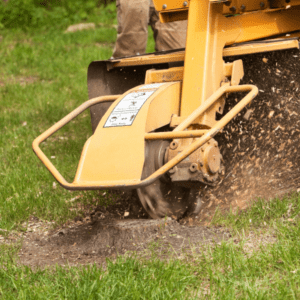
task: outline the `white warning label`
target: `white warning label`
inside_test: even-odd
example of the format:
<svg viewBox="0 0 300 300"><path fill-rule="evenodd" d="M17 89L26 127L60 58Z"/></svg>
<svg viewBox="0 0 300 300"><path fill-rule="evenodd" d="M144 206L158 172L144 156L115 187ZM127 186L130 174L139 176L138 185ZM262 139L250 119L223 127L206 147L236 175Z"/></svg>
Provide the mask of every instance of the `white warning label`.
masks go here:
<svg viewBox="0 0 300 300"><path fill-rule="evenodd" d="M137 115L143 105L147 100L155 91L154 89L153 91L139 92L135 92L127 94L117 105L111 113L106 122L103 128L114 127L131 126Z"/></svg>

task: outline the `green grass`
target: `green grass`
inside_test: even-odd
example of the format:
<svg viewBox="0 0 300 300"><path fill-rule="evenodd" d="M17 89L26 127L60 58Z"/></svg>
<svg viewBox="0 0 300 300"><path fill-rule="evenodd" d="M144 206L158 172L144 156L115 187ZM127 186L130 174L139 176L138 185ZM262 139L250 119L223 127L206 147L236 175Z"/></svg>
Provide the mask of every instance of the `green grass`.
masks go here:
<svg viewBox="0 0 300 300"><path fill-rule="evenodd" d="M189 288L195 286L196 278L184 265L179 262L174 262L164 263L158 260L150 262L140 261L134 258L126 259L119 258L115 263L107 261L107 270L105 271L95 266L91 266L75 268L64 268L60 267L50 270L40 270L34 271L26 267L20 268L13 265L8 265L4 268L0 270L0 296L2 293L3 299L114 299L183 299L187 296Z"/></svg>
<svg viewBox="0 0 300 300"><path fill-rule="evenodd" d="M228 213L224 216L217 211L212 221L212 225L221 225L231 229L233 232L237 233L243 230L249 231L249 229L253 230L256 228L260 229L265 228L269 229L269 228L277 225L279 221L283 224L292 220L298 220L300 213L300 202L299 193L295 193L281 198L277 198L269 202L263 199L257 199L247 210L243 211L237 211L234 213L232 212Z"/></svg>
<svg viewBox="0 0 300 300"><path fill-rule="evenodd" d="M260 199L249 210L224 216L216 213L212 225L231 232L232 238L217 245L194 245L202 251L184 254L172 252L167 262L159 260L153 242L151 260L139 255L108 261L106 271L96 266L74 267L59 267L41 270L20 266L15 257L19 246L0 246L0 298L7 299L226 299L300 299L300 224L299 220L300 198L299 193L282 199L275 199L270 202ZM59 187L53 188L53 178L32 152L31 145L33 139L87 99L86 71L90 61L110 58L117 31L111 26L116 21L107 19L99 13L90 17L89 21L105 23L94 30L65 34L62 29L52 28L24 32L20 30L0 30L0 106L0 229L17 228L32 215L59 223L74 217L75 212L70 210L70 199L80 196L80 203L95 201L104 204L108 201L95 192L69 192ZM62 173L70 180L76 169L83 144L91 133L88 112L52 137L43 145L43 149ZM154 51L153 37L149 36L148 51Z"/></svg>
<svg viewBox="0 0 300 300"><path fill-rule="evenodd" d="M17 265L13 251L18 251L10 247L1 247L0 272L0 295L5 299L160 299L299 299L300 295L300 225L298 212L300 208L300 196L296 195L285 198L282 205L280 199L275 199L271 202L261 201L254 204L251 209L239 214L241 220L248 220L253 217L253 213L257 210L261 211L261 205L270 207L271 213L261 214L254 224L249 225L243 221L236 227L236 222L238 218L236 214L220 217L216 225L226 224L227 228L236 229L235 233L232 239L218 244L195 245L200 251L192 251L186 254L173 252L169 257L168 261L160 260L155 252L155 245L153 245L151 258L138 254L132 256L120 257L113 261L107 260L107 266L105 270L95 266L61 267L33 270L27 267Z"/></svg>
<svg viewBox="0 0 300 300"><path fill-rule="evenodd" d="M97 192L70 192L58 187L53 189L54 179L33 153L31 143L37 136L78 106L88 99L86 78L88 65L91 61L108 59L111 55L116 36L116 29L111 25L116 21L100 18L97 22L106 24L93 30L64 34L63 30L52 28L41 30L26 32L17 29L13 31L5 30L0 31L2 38L0 45L0 129L1 133L0 138L0 228L9 229L13 228L33 214L40 218L62 222L73 216L74 212L69 211L70 204L65 202L80 195L83 202L95 199L101 200ZM83 115L48 140L41 148L51 157L55 165L68 180L73 179L84 143L91 134L89 114L87 110ZM154 43L149 36L148 52L153 50ZM92 21L96 17L91 15Z"/></svg>
<svg viewBox="0 0 300 300"><path fill-rule="evenodd" d="M71 193L60 188L53 190L52 185L55 180L42 165L33 153L31 146L32 140L87 99L86 70L90 61L95 60L107 59L111 54L111 47L104 45L95 45L104 41L113 43L116 34L114 28L105 28L99 27L96 31L80 32L66 35L61 32L47 32L36 34L25 34L21 32L10 33L6 31L0 50L1 78L5 85L0 88L0 107L1 111L0 124L1 135L0 140L1 174L0 228L9 228L33 214L41 218L58 220L70 217L70 213L65 201L73 197L75 193ZM71 169L75 169L84 141L91 133L88 117L72 123L68 131L59 132L56 136L68 135L68 140L50 139L54 143L48 146L46 154L57 157L56 166L61 169L63 174L68 174ZM26 81L20 85L19 81Z"/></svg>
<svg viewBox="0 0 300 300"><path fill-rule="evenodd" d="M300 299L300 242L299 238L300 230L299 212L300 208L300 197L298 193L282 199L275 199L269 202L261 199L254 203L248 210L223 216L217 215L214 221L214 225L225 226L230 229L234 237L232 242L225 242L213 249L209 249L199 262L206 270L210 277L209 283L215 298L226 299Z"/></svg>

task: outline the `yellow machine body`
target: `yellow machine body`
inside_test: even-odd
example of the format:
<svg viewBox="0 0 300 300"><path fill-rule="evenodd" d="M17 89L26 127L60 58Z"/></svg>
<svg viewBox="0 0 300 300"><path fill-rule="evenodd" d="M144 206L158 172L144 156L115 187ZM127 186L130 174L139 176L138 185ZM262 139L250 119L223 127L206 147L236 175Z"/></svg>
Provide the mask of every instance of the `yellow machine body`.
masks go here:
<svg viewBox="0 0 300 300"><path fill-rule="evenodd" d="M93 136L86 142L75 179L74 184L81 185L85 183L89 184L108 181L125 182L134 182L138 183L141 179L145 157L144 144L145 134L170 123L171 115L179 113L179 106L181 82L173 82L159 85L143 85L136 88L132 89L120 97L109 109L100 122ZM137 106L142 105L139 111L129 108L128 104ZM118 108L125 100L126 111ZM111 119L117 117L116 121L112 123ZM129 121L124 121L121 120L128 117ZM135 118L133 122L130 121L131 117ZM105 145L102 141L108 141Z"/></svg>
<svg viewBox="0 0 300 300"><path fill-rule="evenodd" d="M72 113L53 126L34 141L33 146L35 152L63 187L71 189L138 188L151 185L168 172L177 180L180 176L173 176L178 166L190 171L180 171L189 180L197 180L209 184L221 172L220 155L217 150L206 144L258 94L257 86L239 84L244 75L242 59L226 64L223 57L295 48L299 48L300 22L300 0L272 0L268 1L256 0L189 0L185 1L163 0L154 0L155 7L160 13L161 22L167 22L188 19L187 39L185 51L147 55L100 62L104 80L102 85L97 82L100 72L96 69L90 74L93 81L89 87L93 99L85 103ZM93 125L95 130L93 136L85 143L74 182L69 184L59 173L39 148L39 144L87 108L106 102L112 103L102 118ZM171 143L163 164L144 179L143 174L146 158L146 141L167 140ZM226 95L235 92L249 92L244 98L220 120L216 120L216 113L223 113ZM140 103L137 110L130 110L125 104L126 100ZM110 86L105 78L117 78L115 84ZM132 113L133 120L115 121L119 118L127 118ZM205 174L201 177L191 177L196 171ZM118 78L123 71L123 86ZM120 95L112 96L114 90L121 91ZM131 70L132 78L127 74L125 70ZM177 152L175 145L180 145ZM100 93L99 86L103 87ZM191 167L186 167L189 162Z"/></svg>

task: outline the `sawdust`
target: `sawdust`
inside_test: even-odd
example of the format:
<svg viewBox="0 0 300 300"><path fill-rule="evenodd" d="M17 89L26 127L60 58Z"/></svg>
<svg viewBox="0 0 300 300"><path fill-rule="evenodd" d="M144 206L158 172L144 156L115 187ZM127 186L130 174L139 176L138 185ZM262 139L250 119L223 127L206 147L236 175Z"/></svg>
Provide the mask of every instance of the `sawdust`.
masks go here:
<svg viewBox="0 0 300 300"><path fill-rule="evenodd" d="M300 154L298 150L300 142L300 80L300 54L298 49L283 51L237 57L228 60L243 59L245 72L245 76L241 84L255 84L259 89L259 94L254 100L250 108L243 110L216 138L221 146L221 152L225 161L226 174L216 187L211 188L207 187L203 191L204 204L200 215L202 219L210 219L217 207L223 211L227 211L230 207L236 209L245 209L258 197L268 199L283 195L292 191L297 191L300 186ZM236 94L228 97L225 113L233 107L241 96Z"/></svg>

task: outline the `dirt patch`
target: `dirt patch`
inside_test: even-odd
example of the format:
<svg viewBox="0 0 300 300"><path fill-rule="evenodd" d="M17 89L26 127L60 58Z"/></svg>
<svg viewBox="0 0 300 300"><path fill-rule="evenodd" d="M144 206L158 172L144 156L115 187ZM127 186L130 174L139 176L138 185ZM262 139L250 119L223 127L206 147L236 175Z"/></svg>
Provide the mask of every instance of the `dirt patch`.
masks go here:
<svg viewBox="0 0 300 300"><path fill-rule="evenodd" d="M95 27L97 26L93 23L82 23L78 24L71 25L66 29L65 33L76 32L76 31L89 30L97 28Z"/></svg>
<svg viewBox="0 0 300 300"><path fill-rule="evenodd" d="M0 80L0 87L3 87L8 84L20 84L21 86L25 86L25 85L34 83L34 82L38 81L39 78L34 76L24 77L26 76L18 76L14 77L7 78Z"/></svg>
<svg viewBox="0 0 300 300"><path fill-rule="evenodd" d="M243 59L245 72L245 76L241 84L255 84L259 89L259 94L254 100L251 106L240 113L233 122L229 123L223 132L219 134L216 138L221 146L221 150L225 163L226 173L223 179L216 187L204 189L203 194L204 203L200 215L200 219L211 219L217 207L222 211L227 211L230 207L244 209L254 200L258 197L268 199L283 195L292 191L297 191L300 186L300 153L298 149L300 144L300 58L299 49L237 57L229 60ZM241 100L241 95L233 95L228 98L226 107L227 111L236 104L237 98Z"/></svg>
<svg viewBox="0 0 300 300"><path fill-rule="evenodd" d="M259 234L259 235L256 233L250 232L246 239L245 240L243 246L245 253L250 254L250 255L256 253L261 250L262 247L269 245L276 244L277 240L276 234L266 233L268 234Z"/></svg>
<svg viewBox="0 0 300 300"><path fill-rule="evenodd" d="M86 216L78 218L53 232L44 225L23 234L23 246L20 252L20 263L31 266L41 266L59 264L88 264L92 263L103 264L107 257L114 257L129 251L144 251L154 244L159 245L163 255L167 255L164 250L171 246L176 252L189 251L197 244L220 241L228 236L223 232L203 226L194 226L198 219L211 219L217 207L224 212L231 207L244 209L257 197L271 198L300 188L300 155L298 150L300 141L300 98L299 94L300 82L300 57L299 50L290 50L263 54L259 54L243 57L246 76L241 83L251 83L258 86L260 92L249 109L245 110L216 137L220 145L226 168L226 175L216 187L203 189L203 208L198 218L182 220L181 225L173 220L150 220L144 212L134 194L125 194L108 207L100 206L89 210ZM236 97L232 96L227 101L227 112L237 101ZM250 241L246 246L248 253L255 251L258 246Z"/></svg>
<svg viewBox="0 0 300 300"><path fill-rule="evenodd" d="M33 267L43 267L57 264L61 265L96 264L105 266L106 258L113 259L119 255L133 252L143 256L150 257L153 251L162 258L169 258L171 254L178 256L184 253L197 252L205 244L218 242L229 237L229 233L221 228L210 228L203 226L196 226L194 220L189 219L184 226L171 218L156 220L150 219L143 209L135 192L123 192L115 191L110 193L101 191L102 201L107 202L107 206L103 205L93 206L89 204L81 208L81 214L61 226L54 229L54 223L42 221L32 216L28 222L22 225L27 230L22 233L11 233L5 238L0 239L0 243L21 243L22 246L19 253L20 263ZM74 201L74 210L80 202L80 197Z"/></svg>
<svg viewBox="0 0 300 300"><path fill-rule="evenodd" d="M161 256L166 255L170 248L177 253L187 252L192 250L195 251L195 246L200 244L218 242L227 237L226 234L204 227L193 227L183 226L169 218L160 220L144 219L140 220L136 219L117 220L119 219L103 220L81 224L76 224L50 232L40 230L36 231L26 232L23 236L23 245L19 255L21 264L27 265L33 267L43 267L57 264L62 265L93 264L103 265L107 257L113 258L129 251L140 252L146 250L154 246L160 249Z"/></svg>

